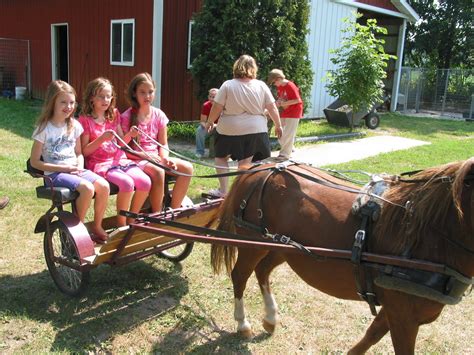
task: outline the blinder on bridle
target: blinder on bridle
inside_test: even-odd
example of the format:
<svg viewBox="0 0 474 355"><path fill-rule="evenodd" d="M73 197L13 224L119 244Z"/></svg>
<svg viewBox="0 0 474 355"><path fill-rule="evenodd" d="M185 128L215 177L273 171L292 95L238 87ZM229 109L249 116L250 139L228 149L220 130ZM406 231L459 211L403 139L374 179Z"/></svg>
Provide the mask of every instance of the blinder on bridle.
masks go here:
<svg viewBox="0 0 474 355"><path fill-rule="evenodd" d="M470 173L465 176L464 181L465 186L470 187L471 185L471 183L474 179L474 173Z"/></svg>
<svg viewBox="0 0 474 355"><path fill-rule="evenodd" d="M474 256L474 250L470 248L462 243L449 237L445 235L441 236L450 243L455 246L469 255ZM463 183L466 188L470 188L472 183L473 180L474 182L474 172L467 174L464 178ZM474 202L474 196L471 196L471 198ZM473 215L474 211L470 211ZM471 229L473 225L471 222ZM472 190L471 193L472 195Z"/></svg>

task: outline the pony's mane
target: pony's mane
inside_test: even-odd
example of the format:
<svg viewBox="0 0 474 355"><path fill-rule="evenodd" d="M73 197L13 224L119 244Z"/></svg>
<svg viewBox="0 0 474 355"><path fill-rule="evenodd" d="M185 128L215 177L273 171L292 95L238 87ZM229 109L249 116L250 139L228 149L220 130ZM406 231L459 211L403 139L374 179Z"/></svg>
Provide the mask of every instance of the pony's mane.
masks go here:
<svg viewBox="0 0 474 355"><path fill-rule="evenodd" d="M446 230L454 210L460 222L464 216L461 207L461 197L464 179L471 169L474 159L462 162L455 162L440 166L426 169L412 176L411 180L422 180L418 182L405 182L401 181L394 183L383 196L388 200L407 207L406 209L385 203L380 217L375 228L376 244L383 241L384 245L390 245L390 251L398 254L415 247L421 238L434 230ZM439 177L448 177L451 181L440 181Z"/></svg>

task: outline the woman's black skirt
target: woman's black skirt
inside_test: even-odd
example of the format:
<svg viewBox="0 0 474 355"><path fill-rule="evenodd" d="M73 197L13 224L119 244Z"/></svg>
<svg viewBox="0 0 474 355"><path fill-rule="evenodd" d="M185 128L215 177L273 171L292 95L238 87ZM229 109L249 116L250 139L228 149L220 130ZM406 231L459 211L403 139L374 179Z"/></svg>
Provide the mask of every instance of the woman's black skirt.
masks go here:
<svg viewBox="0 0 474 355"><path fill-rule="evenodd" d="M216 132L215 145L215 156L219 158L223 158L230 156L232 160L237 161L245 159L253 156L252 161L262 160L271 156L269 136L267 132L260 133L237 136L222 135Z"/></svg>

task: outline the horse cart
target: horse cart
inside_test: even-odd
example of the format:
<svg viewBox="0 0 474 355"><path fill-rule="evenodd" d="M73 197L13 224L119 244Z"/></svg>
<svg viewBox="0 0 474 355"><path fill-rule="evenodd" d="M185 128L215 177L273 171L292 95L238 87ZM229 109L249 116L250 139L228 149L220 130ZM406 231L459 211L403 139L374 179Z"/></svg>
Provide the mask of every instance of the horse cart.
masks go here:
<svg viewBox="0 0 474 355"><path fill-rule="evenodd" d="M90 280L90 271L101 264L107 264L113 266L123 265L153 255L157 255L172 261L177 262L184 260L192 251L194 242L188 242L155 232L148 231L157 225L138 221L127 226L115 228L115 217L109 217L103 220L104 228L110 232L107 242L103 244L96 243L88 230L90 222L83 224L75 214L66 210L65 206L71 203L71 210L75 211L75 200L79 194L63 187L48 187L41 185L36 188L36 194L38 198L50 200L51 206L44 215L39 218L35 228L35 233L44 233L44 254L49 272L57 287L64 293L71 296L80 295L87 287ZM213 198L208 198L204 202L177 209L168 209L160 213L149 214L150 217L164 220L169 219L196 226L204 226L221 203L223 199ZM26 172L36 178L46 178L42 171L35 169L27 162ZM165 202L169 193L168 185L173 182L167 179L165 195ZM118 192L115 186L111 186L111 194Z"/></svg>
<svg viewBox="0 0 474 355"><path fill-rule="evenodd" d="M354 184L345 174L316 168L293 161L255 165L251 169L234 172L237 178L225 199L210 199L190 207L164 211L157 214L120 212L135 221L128 226L114 230L105 244L97 246L90 238L86 225L82 225L72 213L63 210L63 204L73 201L70 192L38 187L37 196L52 199L52 206L38 221L35 232L44 232L44 252L50 274L61 291L70 295L76 295L83 291L89 280L89 271L101 264L120 265L154 254L179 262L188 256L195 241L211 244L211 263L216 272L222 263L232 275L234 291L234 312L238 332L245 336L252 334L250 323L245 315L243 295L248 277L255 271L265 304L264 329L272 334L277 323L277 306L270 288L269 275L275 267L285 262L308 284L338 298L367 301L375 318L362 340L351 349L355 353L363 353L390 331L395 353L413 353L419 326L434 321L445 305L458 303L473 284L474 256L474 158L402 176L373 176L363 188Z"/></svg>

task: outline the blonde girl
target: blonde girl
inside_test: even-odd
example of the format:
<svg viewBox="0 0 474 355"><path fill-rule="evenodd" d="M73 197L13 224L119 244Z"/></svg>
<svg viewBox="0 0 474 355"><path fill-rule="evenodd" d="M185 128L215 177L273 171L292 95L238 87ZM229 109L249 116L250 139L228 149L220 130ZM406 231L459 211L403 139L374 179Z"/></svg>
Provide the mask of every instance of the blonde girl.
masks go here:
<svg viewBox="0 0 474 355"><path fill-rule="evenodd" d="M117 213L121 210L129 210L133 212L139 212L150 191L151 185L150 179L135 163L127 158L124 152L118 148L115 141L115 135L124 136L120 124L120 115L115 106L116 98L112 85L108 79L99 77L89 82L84 93L81 115L79 119L84 129L81 139L82 147L87 167L117 186L119 190L116 201ZM126 225L126 217L117 215L117 226ZM127 135L128 140L132 132Z"/></svg>
<svg viewBox="0 0 474 355"><path fill-rule="evenodd" d="M155 84L149 73L142 73L135 76L131 81L128 87L127 93L127 97L131 107L122 114L122 131L127 133L125 137L127 141L131 135L135 134L137 126L141 131L146 133L146 135L139 134L136 138L142 148L146 153L140 152L138 157L134 156L129 158L135 159L142 170L149 175L152 181L152 189L150 195L150 200L153 212L162 210L164 177L165 175L164 170L146 160L150 156L154 159L171 168L180 172L191 175L193 171L193 165L180 159L169 157L169 153L167 149L161 149L157 142L166 148L168 147L167 128L167 124L169 120L165 113L152 105L156 92ZM188 189L191 177L177 175L176 182L172 193L171 208L175 208L180 207Z"/></svg>
<svg viewBox="0 0 474 355"><path fill-rule="evenodd" d="M79 219L83 222L95 192L94 213L94 220L90 230L93 239L99 242L107 240L107 234L102 227L102 221L106 208L109 192L109 185L107 181L91 171L84 169L84 160L80 142L80 136L83 131L82 127L73 117L76 107L76 93L72 86L63 81L58 80L50 83L47 89L42 112L38 118L37 125L32 137L34 140L30 160L33 167L43 171L52 180L46 179L44 183L68 188L79 193L79 197L75 200L75 211Z"/></svg>

